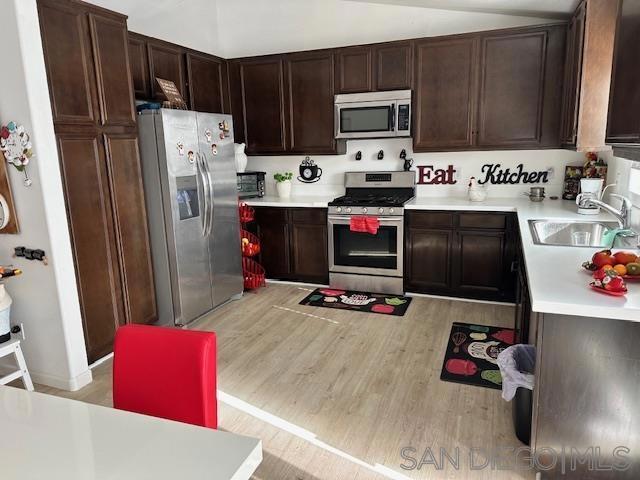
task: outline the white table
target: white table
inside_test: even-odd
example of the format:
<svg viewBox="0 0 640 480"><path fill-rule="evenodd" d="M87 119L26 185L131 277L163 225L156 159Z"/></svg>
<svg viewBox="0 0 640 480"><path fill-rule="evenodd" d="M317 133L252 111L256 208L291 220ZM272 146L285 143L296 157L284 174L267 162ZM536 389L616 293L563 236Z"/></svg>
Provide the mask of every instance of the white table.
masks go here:
<svg viewBox="0 0 640 480"><path fill-rule="evenodd" d="M257 439L84 403L6 386L0 386L0 478L8 480L38 480L46 478L52 480L130 480L197 480L201 479L222 480L234 480L249 479L262 460L262 442Z"/></svg>

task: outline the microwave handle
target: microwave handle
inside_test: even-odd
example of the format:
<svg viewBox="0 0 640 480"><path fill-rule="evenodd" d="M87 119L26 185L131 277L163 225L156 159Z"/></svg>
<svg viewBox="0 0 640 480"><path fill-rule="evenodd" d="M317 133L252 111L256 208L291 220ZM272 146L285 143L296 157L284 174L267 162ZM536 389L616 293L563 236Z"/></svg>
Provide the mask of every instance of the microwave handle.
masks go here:
<svg viewBox="0 0 640 480"><path fill-rule="evenodd" d="M390 120L389 123L389 131L395 131L396 117L396 105L394 102L391 106Z"/></svg>

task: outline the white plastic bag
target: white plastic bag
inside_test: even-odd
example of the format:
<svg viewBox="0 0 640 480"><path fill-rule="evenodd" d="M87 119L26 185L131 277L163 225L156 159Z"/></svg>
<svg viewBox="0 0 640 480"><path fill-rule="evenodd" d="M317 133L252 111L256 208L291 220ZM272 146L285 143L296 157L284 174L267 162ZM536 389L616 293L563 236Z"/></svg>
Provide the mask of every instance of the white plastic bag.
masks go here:
<svg viewBox="0 0 640 480"><path fill-rule="evenodd" d="M502 376L502 396L504 400L511 401L515 395L517 388L523 387L533 391L534 381L535 359L536 351L535 346L520 344L509 347L500 353L497 358L497 362Z"/></svg>

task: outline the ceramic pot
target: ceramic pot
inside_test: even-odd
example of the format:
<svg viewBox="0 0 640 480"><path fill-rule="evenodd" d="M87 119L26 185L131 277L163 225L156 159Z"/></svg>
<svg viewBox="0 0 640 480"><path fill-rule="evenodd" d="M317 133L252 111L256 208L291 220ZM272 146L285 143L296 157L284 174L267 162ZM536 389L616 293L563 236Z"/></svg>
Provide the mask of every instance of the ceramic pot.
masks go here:
<svg viewBox="0 0 640 480"><path fill-rule="evenodd" d="M292 185L290 180L288 180L281 182L277 182L276 185L277 190L279 198L289 198L291 195L291 185Z"/></svg>
<svg viewBox="0 0 640 480"><path fill-rule="evenodd" d="M239 144L234 144L234 150L237 172L241 173L245 172L246 166L247 166L248 158L245 152L245 148L246 146L244 142Z"/></svg>

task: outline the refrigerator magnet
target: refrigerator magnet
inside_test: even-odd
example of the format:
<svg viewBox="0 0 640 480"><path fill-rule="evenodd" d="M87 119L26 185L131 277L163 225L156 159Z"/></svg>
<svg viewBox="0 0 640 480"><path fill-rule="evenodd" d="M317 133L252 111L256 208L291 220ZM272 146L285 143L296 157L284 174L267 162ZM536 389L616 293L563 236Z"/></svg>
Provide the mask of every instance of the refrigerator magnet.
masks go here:
<svg viewBox="0 0 640 480"><path fill-rule="evenodd" d="M178 154L181 156L185 155L184 146L183 142L179 141L176 146L178 151Z"/></svg>
<svg viewBox="0 0 640 480"><path fill-rule="evenodd" d="M212 153L213 155L217 155L218 153L217 145L215 143L211 145Z"/></svg>
<svg viewBox="0 0 640 480"><path fill-rule="evenodd" d="M193 164L195 160L195 156L193 151L189 150L191 151L188 151L187 155L189 163Z"/></svg>
<svg viewBox="0 0 640 480"><path fill-rule="evenodd" d="M224 140L225 136L225 132L221 131L219 135L219 138L222 140Z"/></svg>
<svg viewBox="0 0 640 480"><path fill-rule="evenodd" d="M207 129L206 129L204 133L208 143L209 142L210 142L212 138L212 134L211 130Z"/></svg>

